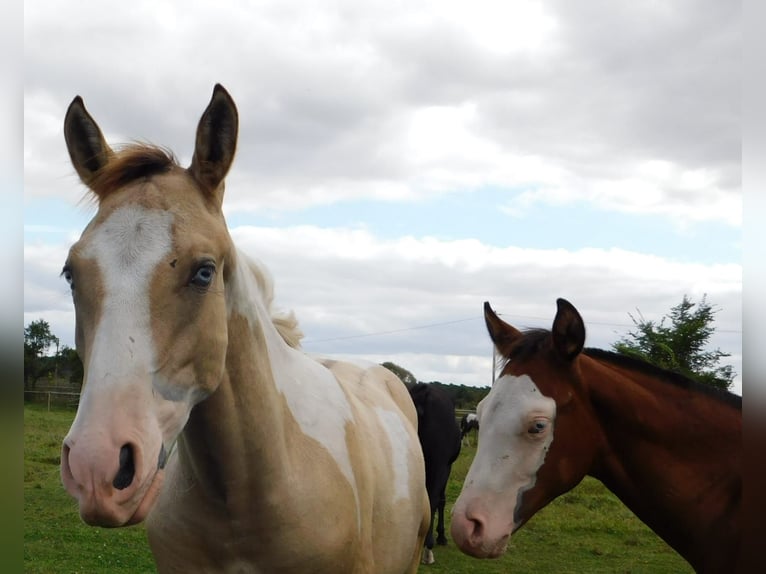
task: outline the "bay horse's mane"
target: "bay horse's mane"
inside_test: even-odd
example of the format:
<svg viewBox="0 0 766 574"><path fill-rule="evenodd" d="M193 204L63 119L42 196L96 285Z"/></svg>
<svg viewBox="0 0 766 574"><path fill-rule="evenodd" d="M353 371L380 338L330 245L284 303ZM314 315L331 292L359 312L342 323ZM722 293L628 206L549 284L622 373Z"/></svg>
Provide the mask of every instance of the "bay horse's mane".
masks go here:
<svg viewBox="0 0 766 574"><path fill-rule="evenodd" d="M742 396L694 380L680 373L663 368L636 357L602 349L594 348L584 348L583 353L591 358L627 368L659 378L667 382L694 392L699 392L713 397L741 410L742 406ZM512 345L505 363L502 367L510 361L527 359L542 349L544 344L548 341L551 331L547 329L537 328L522 330L523 337Z"/></svg>
<svg viewBox="0 0 766 574"><path fill-rule="evenodd" d="M113 156L98 172L90 183L90 188L97 197L102 199L122 187L137 180L168 172L180 166L173 152L166 148L150 144L136 142L123 146L116 151ZM303 334L298 325L298 321L293 312L277 312L272 309L273 297L273 281L267 269L261 264L241 254L255 279L263 298L264 303L274 326L287 344L295 348L299 348Z"/></svg>

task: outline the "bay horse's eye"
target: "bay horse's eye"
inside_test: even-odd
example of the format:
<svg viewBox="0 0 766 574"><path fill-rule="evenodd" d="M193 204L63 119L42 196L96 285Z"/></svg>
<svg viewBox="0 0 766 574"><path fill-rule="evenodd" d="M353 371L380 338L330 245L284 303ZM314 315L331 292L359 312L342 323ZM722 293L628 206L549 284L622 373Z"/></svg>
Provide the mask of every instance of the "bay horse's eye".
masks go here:
<svg viewBox="0 0 766 574"><path fill-rule="evenodd" d="M191 279L190 284L200 288L206 288L210 286L215 275L215 265L209 262L200 265Z"/></svg>
<svg viewBox="0 0 766 574"><path fill-rule="evenodd" d="M543 433L546 429L548 425L547 421L539 419L534 421L528 429L528 433L533 434L538 434Z"/></svg>

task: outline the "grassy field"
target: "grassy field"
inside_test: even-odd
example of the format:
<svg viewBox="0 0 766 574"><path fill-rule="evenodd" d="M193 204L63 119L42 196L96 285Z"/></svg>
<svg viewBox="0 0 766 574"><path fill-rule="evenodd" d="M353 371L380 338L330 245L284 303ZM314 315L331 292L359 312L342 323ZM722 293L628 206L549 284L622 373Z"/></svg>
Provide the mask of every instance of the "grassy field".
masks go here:
<svg viewBox="0 0 766 574"><path fill-rule="evenodd" d="M508 553L499 560L477 560L461 554L453 544L435 549L437 564L419 567L421 573L476 574L510 572L515 574L614 573L679 574L692 572L691 568L595 480L586 479L581 485L546 508L513 537ZM59 455L61 441L75 414L70 410L47 412L44 408L25 406L24 418L24 554L25 572L36 574L67 574L84 573L135 574L155 572L142 525L121 529L104 529L87 527L80 521L74 500L65 493L59 479ZM448 491L448 508L454 504L475 450L466 446L454 467Z"/></svg>

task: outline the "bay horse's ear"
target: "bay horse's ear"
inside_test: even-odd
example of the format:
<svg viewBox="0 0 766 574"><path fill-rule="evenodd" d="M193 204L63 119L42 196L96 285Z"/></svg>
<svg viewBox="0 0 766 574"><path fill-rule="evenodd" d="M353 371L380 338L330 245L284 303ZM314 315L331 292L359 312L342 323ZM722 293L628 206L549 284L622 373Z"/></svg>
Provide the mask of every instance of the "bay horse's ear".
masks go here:
<svg viewBox="0 0 766 574"><path fill-rule="evenodd" d="M223 199L223 189L221 185L232 163L235 154L238 134L238 114L236 106L230 95L220 84L216 84L211 99L198 124L193 158L188 171L197 182L208 192L215 195L220 204Z"/></svg>
<svg viewBox="0 0 766 574"><path fill-rule="evenodd" d="M518 339L523 336L521 332L498 317L498 316L492 309L489 302L484 302L484 313L485 321L490 337L498 351L501 355L507 357L511 345Z"/></svg>
<svg viewBox="0 0 766 574"><path fill-rule="evenodd" d="M567 360L572 360L583 350L585 339L585 330L584 323L579 313L573 305L563 298L557 299L557 313L554 320L552 330L552 335L554 347L559 354Z"/></svg>
<svg viewBox="0 0 766 574"><path fill-rule="evenodd" d="M105 139L98 125L85 108L83 100L80 96L76 96L67 109L64 122L64 134L67 147L72 163L82 181L90 187L94 178L101 168L107 164L114 154Z"/></svg>

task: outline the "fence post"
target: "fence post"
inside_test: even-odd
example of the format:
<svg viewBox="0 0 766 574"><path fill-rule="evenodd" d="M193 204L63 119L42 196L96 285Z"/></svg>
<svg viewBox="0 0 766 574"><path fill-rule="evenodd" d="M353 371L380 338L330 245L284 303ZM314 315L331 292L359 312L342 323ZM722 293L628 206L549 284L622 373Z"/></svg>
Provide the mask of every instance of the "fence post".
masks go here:
<svg viewBox="0 0 766 574"><path fill-rule="evenodd" d="M51 398L51 393L52 392L48 391L47 396L47 408L48 412L50 412Z"/></svg>

